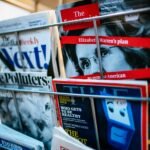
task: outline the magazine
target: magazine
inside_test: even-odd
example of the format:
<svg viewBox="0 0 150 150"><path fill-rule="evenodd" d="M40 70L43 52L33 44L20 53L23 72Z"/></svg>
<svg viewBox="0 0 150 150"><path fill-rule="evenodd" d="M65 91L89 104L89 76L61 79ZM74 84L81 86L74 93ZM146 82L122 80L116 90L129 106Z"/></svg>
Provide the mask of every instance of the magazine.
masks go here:
<svg viewBox="0 0 150 150"><path fill-rule="evenodd" d="M58 29L55 27L43 27L47 25L56 23L55 11L51 10L51 11L40 12L31 14L30 15L21 17L0 22L0 26L2 30L0 32L0 46L1 51L0 55L1 59L0 66L1 71L31 71L46 72L50 74L48 75L53 75L58 77L58 71L57 66L55 61L57 52L58 41ZM13 31L18 31L18 33L14 33L15 32ZM13 33L6 33L8 32L13 32ZM52 69L55 67L55 70ZM52 60L52 56L54 57ZM38 29L35 28L40 28Z"/></svg>
<svg viewBox="0 0 150 150"><path fill-rule="evenodd" d="M16 90L14 99L16 100L17 115L19 116L21 122L22 128L20 131L21 132L44 143L45 150L49 150L51 146L52 133L53 127L57 124L55 108L54 102L52 97L48 93L53 90L52 89L51 77L46 77L45 73L29 72L8 72L4 73L1 73L0 76L2 80L0 81L1 87L5 88L9 90Z"/></svg>
<svg viewBox="0 0 150 150"><path fill-rule="evenodd" d="M83 26L82 23L75 25L74 24L64 26L63 29L59 29L60 32L64 62L67 77L86 76L94 74L92 77L94 78L98 78L113 79L145 79L150 77L150 73L149 69L150 63L149 57L150 53L149 50L150 48L149 43L150 41L149 36L150 30L149 16L149 12L148 12L122 17L116 17L110 18L97 22L97 28L98 36L96 41L96 32L93 27L86 24L88 26ZM69 20L71 19L66 17L69 12L75 15L80 9L81 7L84 12L84 6L88 12L84 14L87 16L82 16L83 19L88 16L95 16L100 13L98 10L96 14L91 15L91 11L94 11L92 6L101 7L96 3L88 4L79 6L79 4L83 3L82 1L76 5L76 3L68 5L63 8L58 9L58 18L61 18L62 21ZM140 5L141 1L138 1L137 5L143 7ZM70 17L74 19L79 19L81 18ZM97 41L100 44L97 47ZM101 3L106 2L105 0ZM128 5L132 8L132 6Z"/></svg>
<svg viewBox="0 0 150 150"><path fill-rule="evenodd" d="M42 142L39 141L34 139L12 129L13 128L8 128L10 127L3 125L5 124L0 124L0 149L7 150L14 150L12 149L17 150L44 150L44 146Z"/></svg>
<svg viewBox="0 0 150 150"><path fill-rule="evenodd" d="M114 1L108 0L98 0L98 2L100 6L99 5L100 9L100 14L102 15L106 15L119 12L122 12L126 10L126 11L140 8L148 7L150 5L150 1L148 0L141 0L143 1L139 0L112 0Z"/></svg>
<svg viewBox="0 0 150 150"><path fill-rule="evenodd" d="M88 97L74 97L74 102L70 103L70 96L66 97L62 96L56 96L57 109L57 115L58 113L60 123L67 133L78 139L84 137L84 135L80 133L89 133L91 138L88 139L88 135L86 135L87 139L86 145L95 148L87 142L93 139L92 135L99 139L95 140L94 144L97 145L96 140L98 142L102 150L111 149L119 149L121 148L130 150L134 149L147 150L148 148L148 103L139 99L143 97L148 97L147 82L143 81L129 81L99 80L92 80L70 79L53 79L53 85L54 91L65 93L84 94ZM94 129L86 128L86 132L80 122L86 119L90 114L90 125L94 124ZM83 101L88 102L88 99L93 101L95 110L91 112L90 105L82 108ZM102 96L102 98L95 98L91 99L88 95L95 96ZM81 121L75 116L80 115ZM94 130L97 131L98 135L90 133L95 133ZM109 100L110 96L115 98ZM79 112L77 114L77 110L83 110ZM121 97L119 100L115 97ZM84 111L84 116L82 115L82 111ZM138 101L133 99L139 98ZM76 102L78 104L76 107ZM94 120L94 123L91 122Z"/></svg>
<svg viewBox="0 0 150 150"><path fill-rule="evenodd" d="M78 150L76 149L81 150L92 150L92 149L86 146L77 140L72 137L68 134L66 133L62 127L55 127L53 131L52 147L51 150Z"/></svg>

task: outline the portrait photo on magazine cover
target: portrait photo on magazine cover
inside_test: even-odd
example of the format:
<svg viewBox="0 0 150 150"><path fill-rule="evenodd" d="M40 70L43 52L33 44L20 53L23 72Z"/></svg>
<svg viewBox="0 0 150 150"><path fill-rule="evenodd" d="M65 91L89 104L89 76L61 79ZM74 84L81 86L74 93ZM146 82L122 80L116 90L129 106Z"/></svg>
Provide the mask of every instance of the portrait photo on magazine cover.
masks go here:
<svg viewBox="0 0 150 150"><path fill-rule="evenodd" d="M144 45L140 47L132 46L133 47L117 46L105 45L100 43L101 58L101 62L103 73L108 72L126 71L141 68L149 68L150 64L150 48L144 47ZM94 74L100 72L99 68L99 60L97 52L97 45L95 44L78 44L80 43L74 44L67 44L67 42L63 44L62 48L64 60L66 72L66 75L69 77L74 76ZM137 20L129 21L129 22L119 18L109 18L103 21L104 20L101 21L99 26L98 27L98 34L99 36L103 36L128 37L138 37L142 38L150 36L150 24L148 20L150 19L150 13L149 12L145 13L140 13ZM91 28L87 28L78 30L71 30L66 32L65 36L95 36L95 31L93 27L89 27ZM128 6L126 3L126 7Z"/></svg>

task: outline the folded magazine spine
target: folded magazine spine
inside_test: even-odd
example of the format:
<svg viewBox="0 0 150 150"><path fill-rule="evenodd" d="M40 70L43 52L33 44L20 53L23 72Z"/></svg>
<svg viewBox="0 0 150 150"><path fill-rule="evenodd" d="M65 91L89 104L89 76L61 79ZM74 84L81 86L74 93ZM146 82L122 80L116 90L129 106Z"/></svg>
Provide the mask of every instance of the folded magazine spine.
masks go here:
<svg viewBox="0 0 150 150"><path fill-rule="evenodd" d="M0 148L11 150L39 150L44 150L44 144L39 141L25 135L4 125L5 124L1 124L0 127Z"/></svg>
<svg viewBox="0 0 150 150"><path fill-rule="evenodd" d="M27 146L24 144L25 145L21 145L21 144L16 142L16 143L11 140L7 139L0 138L0 148L4 149L3 150L7 149L8 150L36 150L36 148L31 146Z"/></svg>

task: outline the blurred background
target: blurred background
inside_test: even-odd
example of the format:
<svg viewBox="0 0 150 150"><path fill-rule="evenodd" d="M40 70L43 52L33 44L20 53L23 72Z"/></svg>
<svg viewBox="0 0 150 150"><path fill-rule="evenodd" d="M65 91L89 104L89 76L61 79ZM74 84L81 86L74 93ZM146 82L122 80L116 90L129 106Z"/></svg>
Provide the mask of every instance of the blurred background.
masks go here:
<svg viewBox="0 0 150 150"><path fill-rule="evenodd" d="M74 2L78 0L0 0L0 21L3 20L8 19L25 15L27 15L34 12L42 11L47 10L56 9L57 6L62 4L70 2Z"/></svg>

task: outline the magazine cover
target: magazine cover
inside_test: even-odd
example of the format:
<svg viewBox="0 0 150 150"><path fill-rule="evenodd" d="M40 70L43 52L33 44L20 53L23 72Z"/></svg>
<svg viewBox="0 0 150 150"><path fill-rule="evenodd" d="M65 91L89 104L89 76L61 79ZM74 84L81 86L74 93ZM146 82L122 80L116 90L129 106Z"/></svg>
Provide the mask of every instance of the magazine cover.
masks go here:
<svg viewBox="0 0 150 150"><path fill-rule="evenodd" d="M81 0L79 1L70 3L62 4L64 5L59 5L56 9L56 13L57 21L59 22L63 22L75 20L86 18L90 17L99 16L99 9L98 2L95 0L89 0L85 1ZM90 27L94 26L93 25L92 21L87 21L89 22L82 22L74 24L64 25L60 27L59 26L59 31L60 35L67 34L68 31L71 30L75 30L82 29ZM67 14L69 13L70 15ZM99 21L98 22L99 24Z"/></svg>
<svg viewBox="0 0 150 150"><path fill-rule="evenodd" d="M44 143L45 149L49 150L51 146L52 132L54 126L56 126L57 122L56 117L55 106L53 100L53 98L49 95L51 94L45 94L51 91L52 91L51 77L46 77L45 73L33 72L4 72L6 73L1 73L0 75L1 81L0 79L1 87L7 88L11 90L21 90L22 92L17 91L15 95L16 103L17 113L20 118L22 128L21 132L38 140Z"/></svg>
<svg viewBox="0 0 150 150"><path fill-rule="evenodd" d="M5 124L0 124L0 149L3 150L14 150L12 149L17 150L44 150L44 146L43 143L28 136L10 128L9 127L4 125Z"/></svg>
<svg viewBox="0 0 150 150"><path fill-rule="evenodd" d="M62 127L55 127L53 131L53 135L52 144L51 150L94 150L92 149L89 147L88 147L82 143L80 142L76 139L72 137L66 132L65 131Z"/></svg>
<svg viewBox="0 0 150 150"><path fill-rule="evenodd" d="M150 28L149 17L149 12L148 12L122 17L109 18L104 20L100 20L100 22L97 26L97 30L99 38L99 47L97 47L96 42L96 33L93 27L87 26L86 27L78 24L78 28L74 28L74 24L69 26L65 26L63 33L60 29L63 55L66 73L67 77L84 76L93 74L99 76L100 72L105 76L102 78L111 79L136 79L149 78L150 74L149 67L150 62L149 57L150 54L149 49L150 49L149 42L149 32ZM80 6L84 11L84 7L86 8L88 5L89 10L88 14L92 16L96 16L96 13L92 15L90 13L93 9L91 5L97 4L97 7L101 7L97 3L89 4L78 6L74 3L67 10L64 6L64 9L59 12L62 18L62 21L68 20L71 18L67 18L68 11L74 15L80 10ZM131 6L127 3L126 5L132 8L132 4ZM98 15L100 13L97 11ZM87 16L82 16L83 18Z"/></svg>
<svg viewBox="0 0 150 150"><path fill-rule="evenodd" d="M58 71L57 66L55 60L57 52L58 38L58 29L55 27L47 27L42 28L42 26L46 26L47 25L56 23L55 11L44 11L46 12L34 13L30 15L21 17L0 22L0 27L2 27L2 30L0 32L0 44L1 54L0 52L1 64L0 68L3 72L8 70L13 71L31 71L46 72L50 75L58 76ZM17 33L4 33L9 31L12 32L18 31L18 35ZM40 29L35 29L33 28L38 28L36 27L40 27ZM52 54L54 58L52 60ZM53 69L55 66L55 72ZM14 24L15 21L15 26ZM27 29L29 30L24 30ZM24 31L19 31L22 30ZM50 70L49 72L47 71Z"/></svg>
<svg viewBox="0 0 150 150"><path fill-rule="evenodd" d="M96 120L98 131L99 142L101 150L115 149L113 150L122 149L126 149L130 150L134 149L147 150L148 148L148 103L143 101L139 99L139 101L133 99L139 98L148 97L147 82L143 81L124 81L102 80L91 80L69 79L53 79L54 90L56 91L66 93L71 93L93 95L97 95L105 96L102 98L96 98L93 100L95 104ZM66 103L66 99L62 105L60 97L56 97L59 119L62 124L63 128L69 130L66 126L67 121L63 114L64 103ZM119 96L122 98L118 99L112 98L114 99L104 98L110 96ZM80 126L80 122L73 121L72 126L75 124ZM75 98L82 104L82 100L86 98ZM88 106L86 109L92 116L92 111L91 113ZM123 97L128 98L133 98L130 100L122 99ZM66 115L70 115L69 112L66 111ZM73 107L70 105L68 108ZM96 142L93 143L96 145ZM71 131L72 130L70 126Z"/></svg>
<svg viewBox="0 0 150 150"><path fill-rule="evenodd" d="M126 11L140 8L149 7L150 3L150 1L148 0L112 0L114 1L108 0L98 0L99 5L100 9L101 15L106 15L119 12L122 12L126 10Z"/></svg>

